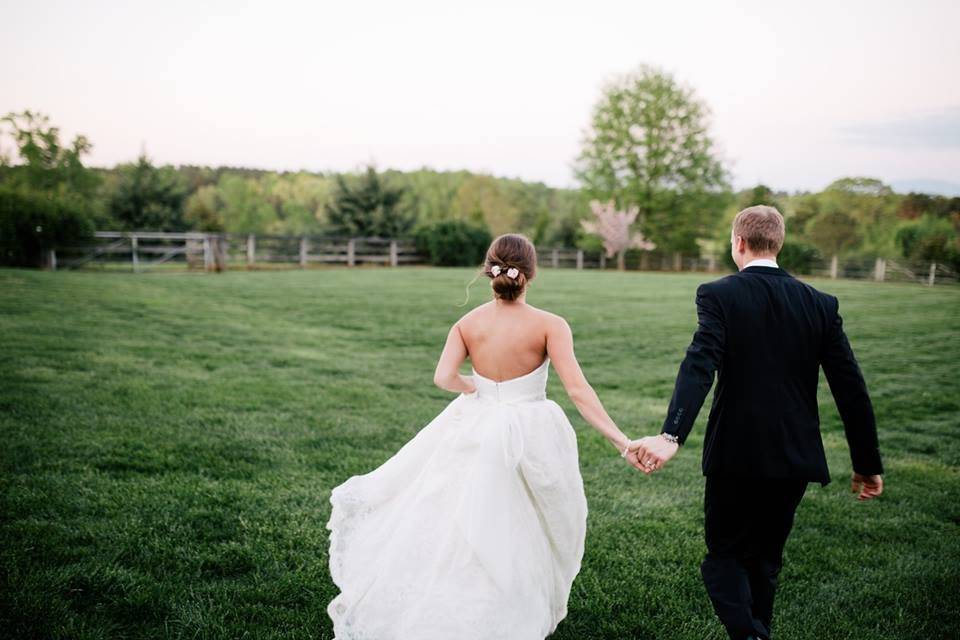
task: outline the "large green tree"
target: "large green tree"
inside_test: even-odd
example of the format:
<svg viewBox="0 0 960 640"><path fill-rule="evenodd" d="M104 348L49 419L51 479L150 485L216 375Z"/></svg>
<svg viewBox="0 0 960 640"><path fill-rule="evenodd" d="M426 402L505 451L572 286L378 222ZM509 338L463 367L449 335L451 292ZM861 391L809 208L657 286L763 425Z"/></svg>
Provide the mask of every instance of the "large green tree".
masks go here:
<svg viewBox="0 0 960 640"><path fill-rule="evenodd" d="M0 119L0 134L7 134L12 137L20 163L13 165L10 158L0 158L3 169L4 181L24 186L33 191L40 191L76 194L84 198L91 198L100 181L97 175L83 165L82 158L90 152L93 144L83 135L76 135L68 145L61 142L59 128L51 125L47 115L26 110L21 113L10 113Z"/></svg>
<svg viewBox="0 0 960 640"><path fill-rule="evenodd" d="M216 232L224 230L224 222L221 214L223 206L219 198L217 186L209 184L205 184L192 193L185 203L184 220L189 227L195 230Z"/></svg>
<svg viewBox="0 0 960 640"><path fill-rule="evenodd" d="M268 201L261 181L256 178L233 173L223 173L217 185L217 203L221 206L220 217L226 230L233 233L280 233L275 205Z"/></svg>
<svg viewBox="0 0 960 640"><path fill-rule="evenodd" d="M901 223L895 237L895 241L905 257L913 261L948 263L954 269L960 268L960 238L954 225L948 220L927 214L919 218Z"/></svg>
<svg viewBox="0 0 960 640"><path fill-rule="evenodd" d="M454 210L459 218L464 219L488 228L494 236L519 230L518 226L520 211L512 199L505 182L488 175L474 175L464 182L458 191L454 205Z"/></svg>
<svg viewBox="0 0 960 640"><path fill-rule="evenodd" d="M386 171L381 175L392 184L404 188L404 201L403 206L408 208L420 224L424 225L437 221L454 218L453 204L461 185L473 175L465 171L443 172L423 168L412 172L404 172L393 170Z"/></svg>
<svg viewBox="0 0 960 640"><path fill-rule="evenodd" d="M325 218L324 208L330 197L331 181L323 177L302 172L279 175L270 175L260 180L266 195L275 208L278 219L278 232L298 235L317 232Z"/></svg>
<svg viewBox="0 0 960 640"><path fill-rule="evenodd" d="M187 229L188 225L184 218L184 206L187 196L187 188L179 173L171 166L155 167L145 153L141 153L136 162L120 165L117 170L117 178L109 199L109 208L112 218L124 229L139 230L178 231Z"/></svg>
<svg viewBox="0 0 960 640"><path fill-rule="evenodd" d="M783 214L785 213L783 205L780 201L778 195L766 185L760 184L750 189L744 190L737 195L737 211L756 205L765 205L774 207Z"/></svg>
<svg viewBox="0 0 960 640"><path fill-rule="evenodd" d="M404 189L387 183L371 165L360 177L351 178L341 175L337 176L336 185L331 200L327 203L325 208L329 225L334 232L355 236L398 237L408 235L415 221L414 217L404 204Z"/></svg>
<svg viewBox="0 0 960 640"><path fill-rule="evenodd" d="M822 213L812 220L808 227L807 233L814 244L827 256L842 254L859 246L863 240L863 230L854 218L845 212L838 210L830 210Z"/></svg>
<svg viewBox="0 0 960 640"><path fill-rule="evenodd" d="M47 250L84 243L91 237L95 227L93 204L96 188L100 181L97 174L83 165L82 158L93 148L87 138L78 134L70 144L61 143L59 129L51 125L47 116L29 111L11 113L0 119L0 138L12 138L17 158L0 157L0 264L23 266L39 266L47 262Z"/></svg>
<svg viewBox="0 0 960 640"><path fill-rule="evenodd" d="M696 239L710 232L711 223L722 213L723 199L717 195L728 190L727 176L708 131L708 108L690 89L682 86L669 74L647 65L609 82L595 108L575 168L576 175L591 198L615 201L620 208L635 206L640 210L638 222L644 234L665 250L696 252Z"/></svg>
<svg viewBox="0 0 960 640"><path fill-rule="evenodd" d="M896 214L899 199L890 187L878 180L870 178L855 177L840 179L832 183L817 196L821 212L816 220L812 220L811 237L826 252L844 250L842 238L857 235L859 240L848 244L848 248L859 247L864 254L892 257L898 253L894 240L899 221ZM840 237L833 239L824 231L829 228L835 228ZM853 222L845 222L847 217Z"/></svg>

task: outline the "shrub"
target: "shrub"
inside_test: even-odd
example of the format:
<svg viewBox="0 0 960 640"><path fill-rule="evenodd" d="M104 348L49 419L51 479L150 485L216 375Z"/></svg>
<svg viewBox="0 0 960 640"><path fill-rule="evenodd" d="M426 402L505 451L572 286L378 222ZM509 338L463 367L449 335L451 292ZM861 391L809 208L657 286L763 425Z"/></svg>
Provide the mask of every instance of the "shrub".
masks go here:
<svg viewBox="0 0 960 640"><path fill-rule="evenodd" d="M418 251L427 255L431 264L441 266L471 266L480 264L492 239L491 235L486 228L470 224L461 220L444 220L422 227L417 231L415 238Z"/></svg>
<svg viewBox="0 0 960 640"><path fill-rule="evenodd" d="M778 265L787 271L799 274L810 274L816 264L820 262L822 259L819 249L812 245L800 242L790 241L786 241L783 246L777 258Z"/></svg>
<svg viewBox="0 0 960 640"><path fill-rule="evenodd" d="M34 192L22 187L0 186L0 264L11 266L39 266L43 264L45 250L77 243L92 237L94 229L89 205L80 196L60 195L50 192Z"/></svg>
<svg viewBox="0 0 960 640"><path fill-rule="evenodd" d="M822 254L815 246L802 242L786 240L777 257L777 264L786 271L799 274L810 274L816 264L822 260ZM722 264L731 271L737 272L737 268L728 249L722 256Z"/></svg>
<svg viewBox="0 0 960 640"><path fill-rule="evenodd" d="M907 259L914 261L947 263L953 268L960 268L960 240L953 225L949 220L937 218L929 215L925 215L920 218L903 223L898 230L895 237L895 241Z"/></svg>

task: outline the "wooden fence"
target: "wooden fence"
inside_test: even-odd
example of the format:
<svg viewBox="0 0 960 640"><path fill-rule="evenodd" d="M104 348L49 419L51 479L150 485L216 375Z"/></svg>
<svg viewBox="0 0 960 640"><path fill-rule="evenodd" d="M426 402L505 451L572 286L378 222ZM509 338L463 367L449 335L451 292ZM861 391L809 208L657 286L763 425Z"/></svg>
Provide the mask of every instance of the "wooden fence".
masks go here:
<svg viewBox="0 0 960 640"><path fill-rule="evenodd" d="M184 264L189 268L210 271L221 271L231 268L254 268L271 264L287 264L304 268L314 264L342 264L348 266L367 264L380 264L395 266L424 262L411 240L368 237L344 238L334 237L249 235L229 234L146 232L95 232L95 245L51 250L47 258L48 268L117 267L125 265L135 273L168 264Z"/></svg>
<svg viewBox="0 0 960 640"><path fill-rule="evenodd" d="M625 261L625 269L630 270L653 271L684 271L717 272L720 268L715 256L697 257L683 256L679 253L641 252L628 255ZM588 268L611 269L617 268L617 257L608 258L604 251L588 251L571 248L547 247L537 247L538 265L542 267L583 269Z"/></svg>
<svg viewBox="0 0 960 640"><path fill-rule="evenodd" d="M189 269L221 271L233 268L257 269L283 265L304 268L314 265L338 265L353 266L374 264L395 266L427 263L427 258L419 254L412 240L368 237L292 236L236 234L145 232L104 232L95 233L96 243L89 246L51 250L46 258L50 269L92 267L129 269L138 272L173 264L185 265ZM833 278L868 279L880 282L918 282L930 285L960 282L960 274L939 263L909 264L886 259L842 258L834 257L813 263L808 275ZM648 271L689 271L717 273L726 269L715 256L691 257L671 252L629 252L625 264L626 269ZM555 247L538 247L539 266L552 268L595 269L616 269L618 261L606 257L605 252Z"/></svg>

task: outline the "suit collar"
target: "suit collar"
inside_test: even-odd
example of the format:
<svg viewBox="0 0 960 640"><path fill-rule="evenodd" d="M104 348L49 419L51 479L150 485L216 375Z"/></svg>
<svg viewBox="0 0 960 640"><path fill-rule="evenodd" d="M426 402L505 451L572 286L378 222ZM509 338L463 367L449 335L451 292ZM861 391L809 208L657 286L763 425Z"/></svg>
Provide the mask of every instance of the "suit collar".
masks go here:
<svg viewBox="0 0 960 640"><path fill-rule="evenodd" d="M779 276L785 276L789 277L791 274L780 268L761 266L748 266L738 273L754 273Z"/></svg>

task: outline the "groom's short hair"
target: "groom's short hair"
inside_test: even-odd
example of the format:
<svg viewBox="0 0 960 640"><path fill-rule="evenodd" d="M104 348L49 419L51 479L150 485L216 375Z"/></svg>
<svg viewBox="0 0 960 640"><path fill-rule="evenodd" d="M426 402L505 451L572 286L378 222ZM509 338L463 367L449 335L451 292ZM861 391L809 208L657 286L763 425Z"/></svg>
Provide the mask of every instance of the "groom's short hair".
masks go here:
<svg viewBox="0 0 960 640"><path fill-rule="evenodd" d="M754 254L778 254L783 245L785 234L785 226L783 217L777 209L771 206L763 205L756 205L744 209L737 214L733 223L733 235L743 237L748 247Z"/></svg>

